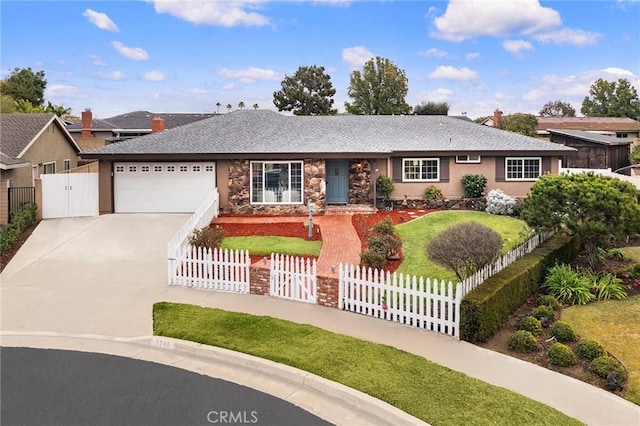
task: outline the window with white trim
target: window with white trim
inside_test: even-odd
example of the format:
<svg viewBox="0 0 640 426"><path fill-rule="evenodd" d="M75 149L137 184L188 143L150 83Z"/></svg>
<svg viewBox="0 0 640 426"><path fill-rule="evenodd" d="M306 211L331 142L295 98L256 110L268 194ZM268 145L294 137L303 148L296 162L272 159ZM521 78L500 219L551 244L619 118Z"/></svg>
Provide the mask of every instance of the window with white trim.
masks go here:
<svg viewBox="0 0 640 426"><path fill-rule="evenodd" d="M302 186L303 182L303 161L282 162L270 161L256 161L251 163L251 202L254 204L298 204L302 203L303 190Z"/></svg>
<svg viewBox="0 0 640 426"><path fill-rule="evenodd" d="M43 174L55 174L56 172L56 163L54 162L50 162L48 163L44 163L43 166Z"/></svg>
<svg viewBox="0 0 640 426"><path fill-rule="evenodd" d="M467 154L463 155L456 155L456 163L481 163L481 156L477 154Z"/></svg>
<svg viewBox="0 0 640 426"><path fill-rule="evenodd" d="M439 181L439 158L408 158L403 160L403 181L409 182Z"/></svg>
<svg viewBox="0 0 640 426"><path fill-rule="evenodd" d="M63 170L69 170L70 168L70 161L69 159L65 159L64 161L63 159Z"/></svg>
<svg viewBox="0 0 640 426"><path fill-rule="evenodd" d="M505 159L506 181L529 181L538 179L542 172L542 159L538 157L508 157Z"/></svg>

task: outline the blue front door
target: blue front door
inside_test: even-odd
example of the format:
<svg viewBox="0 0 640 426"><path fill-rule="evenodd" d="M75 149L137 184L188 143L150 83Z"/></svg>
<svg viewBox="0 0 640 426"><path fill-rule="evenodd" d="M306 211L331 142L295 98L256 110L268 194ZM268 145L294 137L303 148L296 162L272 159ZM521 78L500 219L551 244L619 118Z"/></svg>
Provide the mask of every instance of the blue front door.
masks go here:
<svg viewBox="0 0 640 426"><path fill-rule="evenodd" d="M326 180L327 184L326 189L326 202L329 204L348 204L348 192L349 188L348 181L348 160L337 159L339 160L326 160Z"/></svg>

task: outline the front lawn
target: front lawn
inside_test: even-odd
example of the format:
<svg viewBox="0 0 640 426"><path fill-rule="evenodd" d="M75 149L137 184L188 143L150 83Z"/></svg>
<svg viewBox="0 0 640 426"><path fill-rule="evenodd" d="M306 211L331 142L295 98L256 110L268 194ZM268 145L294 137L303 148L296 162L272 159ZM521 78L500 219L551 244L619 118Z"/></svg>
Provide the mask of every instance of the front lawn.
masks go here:
<svg viewBox="0 0 640 426"><path fill-rule="evenodd" d="M257 316L189 305L163 302L154 305L153 316L154 335L183 339L228 349L267 359L304 370L355 389L387 402L412 415L434 425L562 425L581 424L575 420L543 404L502 388L490 385L439 365L420 357L388 346L368 342L323 330L319 328L264 316Z"/></svg>
<svg viewBox="0 0 640 426"><path fill-rule="evenodd" d="M269 255L272 253L277 253L286 255L305 256L319 256L320 250L322 245L322 241L310 241L295 237L267 236L242 236L238 237L224 237L221 247L226 249L241 250L248 250L251 255Z"/></svg>
<svg viewBox="0 0 640 426"><path fill-rule="evenodd" d="M493 229L501 235L504 242L503 253L507 252L525 241L530 236L529 231L524 221L511 217L471 211L442 211L428 214L420 218L395 226L396 231L402 240L403 260L396 272L448 281L457 282L455 273L447 268L437 265L429 260L426 253L426 245L435 235L453 224L469 221L476 221Z"/></svg>

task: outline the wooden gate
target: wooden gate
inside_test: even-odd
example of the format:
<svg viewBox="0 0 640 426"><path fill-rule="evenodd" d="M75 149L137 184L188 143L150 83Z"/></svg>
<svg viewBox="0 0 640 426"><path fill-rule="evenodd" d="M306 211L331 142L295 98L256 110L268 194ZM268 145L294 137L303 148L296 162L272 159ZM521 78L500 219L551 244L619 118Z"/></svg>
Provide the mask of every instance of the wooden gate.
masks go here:
<svg viewBox="0 0 640 426"><path fill-rule="evenodd" d="M96 216L99 214L98 203L98 173L66 173L64 174L47 174L41 176L42 184L42 219L53 218L77 217L86 216Z"/></svg>
<svg viewBox="0 0 640 426"><path fill-rule="evenodd" d="M277 254L271 254L270 282L270 295L291 300L312 303L316 303L317 299L317 284L316 259L313 260Z"/></svg>

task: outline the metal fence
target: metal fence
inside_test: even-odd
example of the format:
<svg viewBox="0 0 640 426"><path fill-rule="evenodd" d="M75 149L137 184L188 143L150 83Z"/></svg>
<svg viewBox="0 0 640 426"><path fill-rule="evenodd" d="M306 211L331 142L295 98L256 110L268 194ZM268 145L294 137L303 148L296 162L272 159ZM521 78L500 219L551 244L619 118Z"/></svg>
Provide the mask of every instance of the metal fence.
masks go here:
<svg viewBox="0 0 640 426"><path fill-rule="evenodd" d="M9 222L13 214L14 213L22 209L26 205L35 203L35 187L8 187L8 192Z"/></svg>

